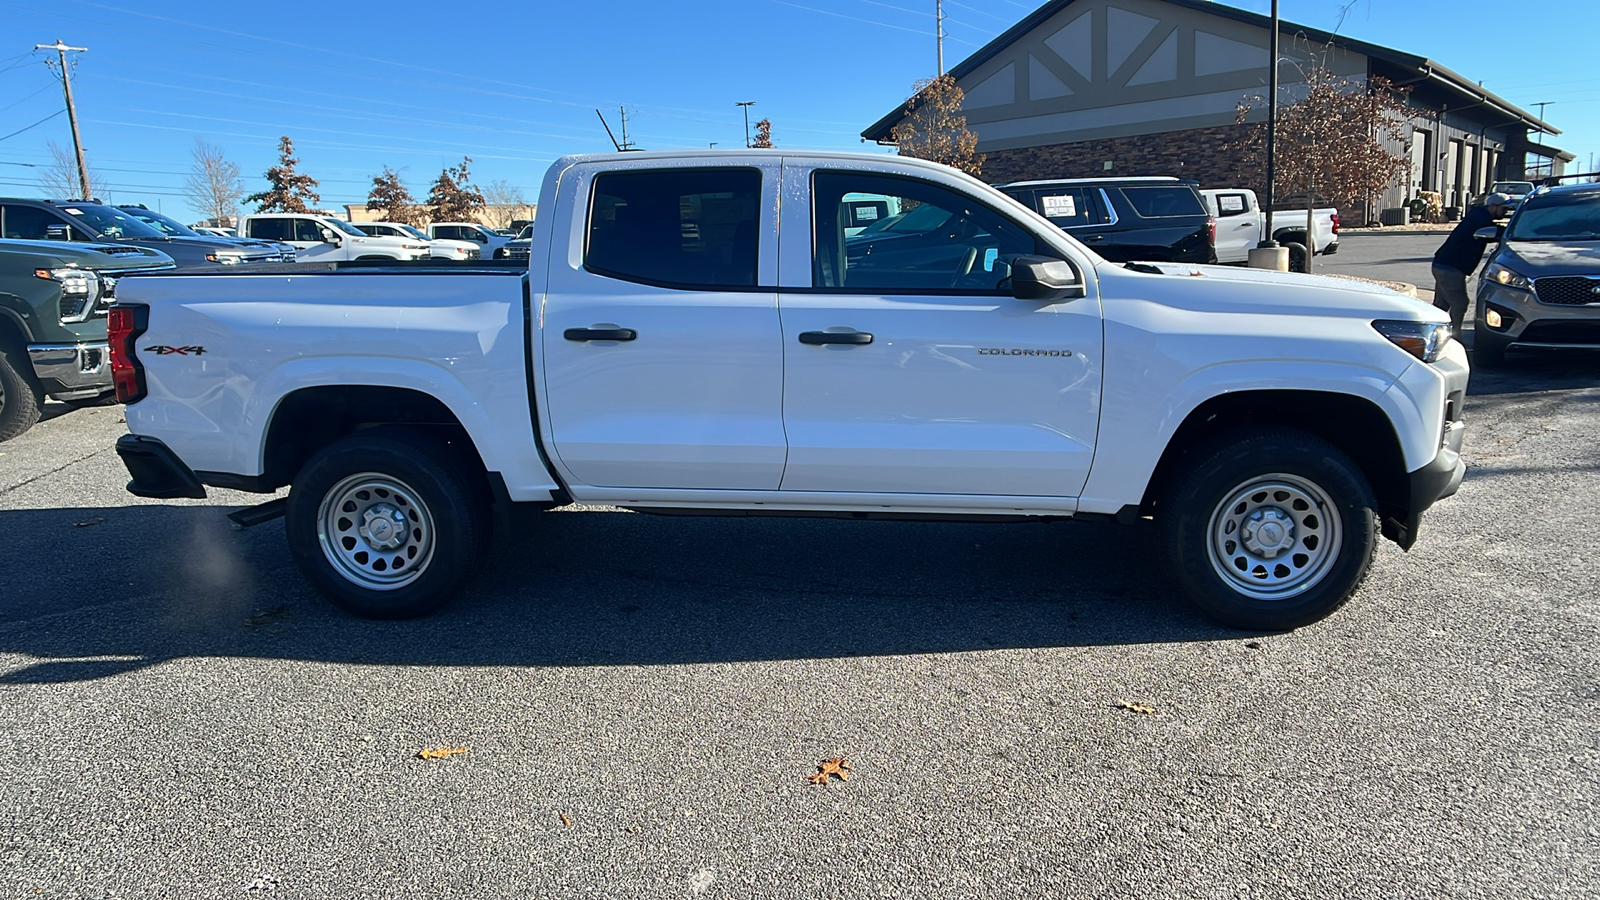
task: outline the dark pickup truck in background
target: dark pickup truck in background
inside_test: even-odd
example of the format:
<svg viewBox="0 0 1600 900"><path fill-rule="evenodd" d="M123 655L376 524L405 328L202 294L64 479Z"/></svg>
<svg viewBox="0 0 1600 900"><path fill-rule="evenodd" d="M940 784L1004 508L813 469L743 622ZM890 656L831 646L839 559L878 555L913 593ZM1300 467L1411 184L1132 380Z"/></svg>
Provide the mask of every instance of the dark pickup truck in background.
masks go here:
<svg viewBox="0 0 1600 900"><path fill-rule="evenodd" d="M1199 193L1197 183L1170 177L1131 177L1032 181L995 185L1000 190L1040 213L1106 259L1114 262L1155 261L1207 264L1216 261L1215 242L1216 222Z"/></svg>

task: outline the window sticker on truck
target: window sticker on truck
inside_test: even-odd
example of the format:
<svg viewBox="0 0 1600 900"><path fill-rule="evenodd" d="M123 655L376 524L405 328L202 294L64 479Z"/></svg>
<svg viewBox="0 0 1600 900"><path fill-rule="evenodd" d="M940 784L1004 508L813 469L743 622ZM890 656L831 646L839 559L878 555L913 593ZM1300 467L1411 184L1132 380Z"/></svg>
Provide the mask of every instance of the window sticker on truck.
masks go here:
<svg viewBox="0 0 1600 900"><path fill-rule="evenodd" d="M1042 196L1043 214L1048 218L1071 218L1076 217L1075 202L1075 197L1071 195Z"/></svg>

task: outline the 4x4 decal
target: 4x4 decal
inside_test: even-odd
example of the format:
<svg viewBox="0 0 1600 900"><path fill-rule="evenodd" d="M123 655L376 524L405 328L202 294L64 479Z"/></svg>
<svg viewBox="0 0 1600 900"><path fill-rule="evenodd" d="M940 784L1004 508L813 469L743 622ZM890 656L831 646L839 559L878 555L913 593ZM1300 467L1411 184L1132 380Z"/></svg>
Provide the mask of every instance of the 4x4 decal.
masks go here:
<svg viewBox="0 0 1600 900"><path fill-rule="evenodd" d="M155 345L145 348L145 352L151 352L159 356L174 355L193 355L198 356L203 355L207 352L203 346L181 346Z"/></svg>

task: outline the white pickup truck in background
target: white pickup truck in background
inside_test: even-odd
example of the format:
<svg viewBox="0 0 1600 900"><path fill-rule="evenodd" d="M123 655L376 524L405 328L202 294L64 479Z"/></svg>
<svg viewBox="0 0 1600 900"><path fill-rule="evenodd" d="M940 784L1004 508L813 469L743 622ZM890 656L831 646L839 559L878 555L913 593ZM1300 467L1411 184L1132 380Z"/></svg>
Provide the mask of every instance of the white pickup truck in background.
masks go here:
<svg viewBox="0 0 1600 900"><path fill-rule="evenodd" d="M375 222L351 222L356 229L370 236L389 237L427 242L429 246L429 258L438 259L472 260L481 258L482 254L479 245L473 242L441 238L435 239L431 238L415 226L406 223L375 221Z"/></svg>
<svg viewBox="0 0 1600 900"><path fill-rule="evenodd" d="M495 258L495 251L509 242L513 238L492 231L485 226L469 222L445 222L430 224L427 229L428 236L433 239L445 239L469 242L479 246L481 257L485 259Z"/></svg>
<svg viewBox="0 0 1600 900"><path fill-rule="evenodd" d="M1156 528L1152 540L1179 590L1220 621L1248 629L1289 629L1330 615L1362 584L1383 536L1409 548L1424 510L1459 486L1467 362L1441 311L1373 285L1256 270L1182 264L1108 263L1046 219L991 187L943 165L881 155L742 151L614 154L560 158L545 175L529 263L277 266L270 272L127 278L110 319L112 365L130 433L116 445L140 497L205 497L206 485L289 495L233 515L243 525L285 514L287 542L305 577L333 602L358 615L398 619L437 608L479 570L491 534L521 515L574 501L651 512L1010 522L1077 519ZM849 235L850 211L865 199L945 217L942 227L895 237ZM1072 534L1061 531L1061 566L1071 569Z"/></svg>
<svg viewBox="0 0 1600 900"><path fill-rule="evenodd" d="M259 213L240 217L238 231L242 237L285 242L294 245L299 262L336 262L358 260L388 259L403 261L426 259L430 254L429 243L418 239L367 235L346 221L327 215L308 213Z"/></svg>
<svg viewBox="0 0 1600 900"><path fill-rule="evenodd" d="M1249 250L1256 247L1264 239L1265 215L1253 190L1241 188L1203 189L1200 192L1216 221L1216 244L1217 262L1226 264L1247 262ZM1312 247L1315 255L1334 254L1338 249L1339 218L1337 209L1329 207L1312 210L1312 241L1307 241L1307 217L1305 209L1280 209L1273 212L1273 237L1281 244L1295 244L1301 247ZM1291 271L1305 271L1305 257L1291 247Z"/></svg>

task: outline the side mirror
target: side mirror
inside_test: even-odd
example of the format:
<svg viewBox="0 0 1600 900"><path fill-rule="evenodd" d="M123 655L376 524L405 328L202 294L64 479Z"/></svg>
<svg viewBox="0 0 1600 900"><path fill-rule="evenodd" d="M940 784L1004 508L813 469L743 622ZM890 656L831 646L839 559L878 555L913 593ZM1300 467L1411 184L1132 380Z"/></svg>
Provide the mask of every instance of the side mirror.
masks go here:
<svg viewBox="0 0 1600 900"><path fill-rule="evenodd" d="M1038 301L1051 301L1069 299L1086 296L1086 291L1077 273L1069 262L1062 260L1036 256L1018 256L1011 261L1011 286L1014 297L1021 300Z"/></svg>
<svg viewBox="0 0 1600 900"><path fill-rule="evenodd" d="M1479 241L1491 242L1500 240L1502 232L1502 226L1488 226L1480 229L1474 232L1474 238Z"/></svg>

